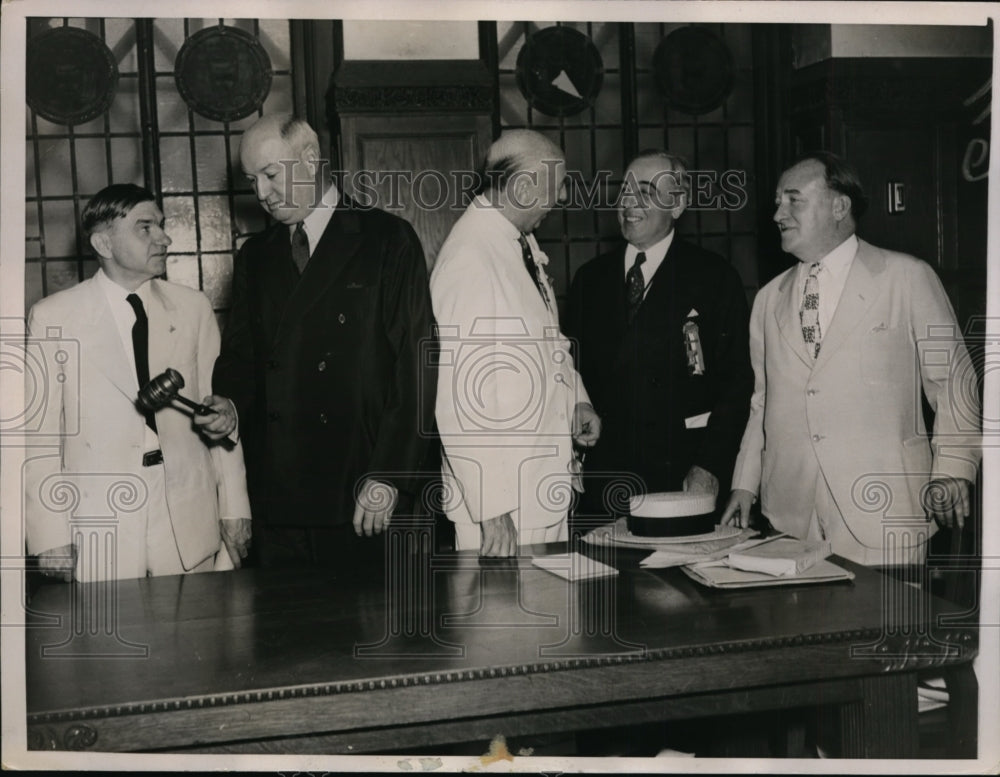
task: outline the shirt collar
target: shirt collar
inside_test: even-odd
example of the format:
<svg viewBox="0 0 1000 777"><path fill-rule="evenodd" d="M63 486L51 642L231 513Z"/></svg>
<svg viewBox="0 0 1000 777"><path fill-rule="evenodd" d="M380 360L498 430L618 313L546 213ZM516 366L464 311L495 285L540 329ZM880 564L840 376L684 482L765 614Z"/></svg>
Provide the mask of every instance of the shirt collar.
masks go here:
<svg viewBox="0 0 1000 777"><path fill-rule="evenodd" d="M646 281L649 283L668 252L674 238L676 230L672 229L667 235L644 251L646 258L643 268L643 274ZM626 247L624 261L626 274L633 265L640 249L629 243Z"/></svg>
<svg viewBox="0 0 1000 777"><path fill-rule="evenodd" d="M662 261L671 246L674 236L676 230L672 229L667 235L644 251L647 263L658 263ZM634 257L638 255L642 251L637 247L629 243L626 250L626 258L634 261Z"/></svg>
<svg viewBox="0 0 1000 777"><path fill-rule="evenodd" d="M844 271L851 263L858 249L858 240L855 234L853 234L831 251L819 261L821 267L828 270L835 275Z"/></svg>
<svg viewBox="0 0 1000 777"><path fill-rule="evenodd" d="M309 240L311 253L328 225L339 202L339 192L335 184L331 182L330 186L325 190L319 206L312 208L302 222ZM290 234L294 231L295 227L291 225Z"/></svg>
<svg viewBox="0 0 1000 777"><path fill-rule="evenodd" d="M151 279L144 282L133 292L131 292L120 285L110 278L103 270L103 268L98 268L94 276L96 282L109 300L125 302L129 294L135 293L146 304L148 300Z"/></svg>
<svg viewBox="0 0 1000 777"><path fill-rule="evenodd" d="M517 241L522 234L518 228L503 215L497 207L493 205L486 194L480 194L475 197L469 207L491 223L492 227L503 235Z"/></svg>

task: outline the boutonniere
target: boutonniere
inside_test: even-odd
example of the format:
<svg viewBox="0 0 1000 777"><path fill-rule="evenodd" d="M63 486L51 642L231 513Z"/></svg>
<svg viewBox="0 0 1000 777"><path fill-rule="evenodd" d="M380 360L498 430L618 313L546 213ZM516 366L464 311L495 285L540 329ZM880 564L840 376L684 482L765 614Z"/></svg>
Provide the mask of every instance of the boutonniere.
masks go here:
<svg viewBox="0 0 1000 777"><path fill-rule="evenodd" d="M536 253L533 253L533 257L536 265L539 271L539 275L544 278L545 281L551 288L552 284L552 277L548 274L546 269L549 263L548 256L540 250Z"/></svg>
<svg viewBox="0 0 1000 777"><path fill-rule="evenodd" d="M682 327L682 331L683 335L687 360L687 366L689 375L703 375L705 371L705 367L698 325L694 321L689 318ZM697 315L696 311L692 312Z"/></svg>

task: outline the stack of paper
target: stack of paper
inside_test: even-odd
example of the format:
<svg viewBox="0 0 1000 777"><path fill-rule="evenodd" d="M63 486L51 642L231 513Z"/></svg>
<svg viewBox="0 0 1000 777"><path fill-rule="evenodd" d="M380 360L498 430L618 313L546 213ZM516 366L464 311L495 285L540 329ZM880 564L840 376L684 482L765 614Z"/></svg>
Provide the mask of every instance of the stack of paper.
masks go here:
<svg viewBox="0 0 1000 777"><path fill-rule="evenodd" d="M728 563L731 568L753 572L759 572L775 576L785 576L803 573L831 554L830 543L825 541L804 541L789 537L783 537L743 550L735 550L728 555Z"/></svg>
<svg viewBox="0 0 1000 777"><path fill-rule="evenodd" d="M734 536L718 540L713 540L681 544L660 548L640 561L640 566L644 568L665 568L725 558L735 548L742 547L754 532L750 529L746 529Z"/></svg>
<svg viewBox="0 0 1000 777"><path fill-rule="evenodd" d="M793 585L811 583L819 583L850 580L854 578L853 572L842 568L827 560L822 560L806 571L792 575L778 576L757 572L751 572L731 568L726 560L720 560L685 566L681 570L697 582L714 588L735 589L783 585Z"/></svg>

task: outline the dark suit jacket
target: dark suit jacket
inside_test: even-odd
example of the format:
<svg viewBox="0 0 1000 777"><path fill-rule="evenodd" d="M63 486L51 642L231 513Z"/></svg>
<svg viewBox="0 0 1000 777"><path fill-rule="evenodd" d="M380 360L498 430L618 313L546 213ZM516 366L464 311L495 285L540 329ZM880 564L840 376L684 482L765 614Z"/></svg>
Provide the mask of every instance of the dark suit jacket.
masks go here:
<svg viewBox="0 0 1000 777"><path fill-rule="evenodd" d="M586 458L587 501L593 509L605 483L595 479L600 472L623 472L642 481L641 490L649 492L679 490L688 469L696 463L720 479L720 496L727 496L733 465L748 416L753 383L748 344L748 305L739 275L720 257L675 237L631 325L626 320L624 245L585 264L575 275L570 291L565 328L575 345L578 368L602 423L601 439ZM702 375L689 375L683 332L687 320L697 324L706 367ZM685 420L710 412L707 427L686 429Z"/></svg>
<svg viewBox="0 0 1000 777"><path fill-rule="evenodd" d="M423 362L423 351L434 330L425 261L419 239L407 221L376 209L363 209L342 197L301 278L292 260L289 227L279 223L246 241L235 261L232 305L213 379L214 391L235 401L246 457L253 516L271 525L328 526L351 522L357 486L369 475L412 494L420 481L413 474L426 469L427 434L434 431L436 376Z"/></svg>

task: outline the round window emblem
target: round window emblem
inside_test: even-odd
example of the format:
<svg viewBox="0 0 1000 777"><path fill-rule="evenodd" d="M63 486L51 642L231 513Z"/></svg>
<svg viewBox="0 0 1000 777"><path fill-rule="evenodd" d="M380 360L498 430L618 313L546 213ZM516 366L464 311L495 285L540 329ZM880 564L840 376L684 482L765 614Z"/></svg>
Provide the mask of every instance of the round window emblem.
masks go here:
<svg viewBox="0 0 1000 777"><path fill-rule="evenodd" d="M82 29L73 27L57 27L45 31L33 37L27 42L26 71L26 90L27 104L39 115L56 124L75 125L90 121L108 110L114 97L119 75L115 58L104 42L94 34Z"/></svg>
<svg viewBox="0 0 1000 777"><path fill-rule="evenodd" d="M241 119L257 111L269 93L272 79L272 70L269 57L256 37L238 28L220 25L202 30L189 37L179 51L175 63L175 80L179 93L192 110L210 119L226 122Z"/></svg>
<svg viewBox="0 0 1000 777"><path fill-rule="evenodd" d="M723 41L711 31L702 27L689 26L676 29L659 43L653 55L653 73L657 86L672 107L693 115L700 115L718 108L728 96L733 86L733 66L731 54Z"/></svg>
<svg viewBox="0 0 1000 777"><path fill-rule="evenodd" d="M543 29L529 37L518 54L516 65L516 77L519 88L533 108L547 115L561 117L574 115L592 106L603 82L603 63L599 52L590 38L574 28L553 26Z"/></svg>

